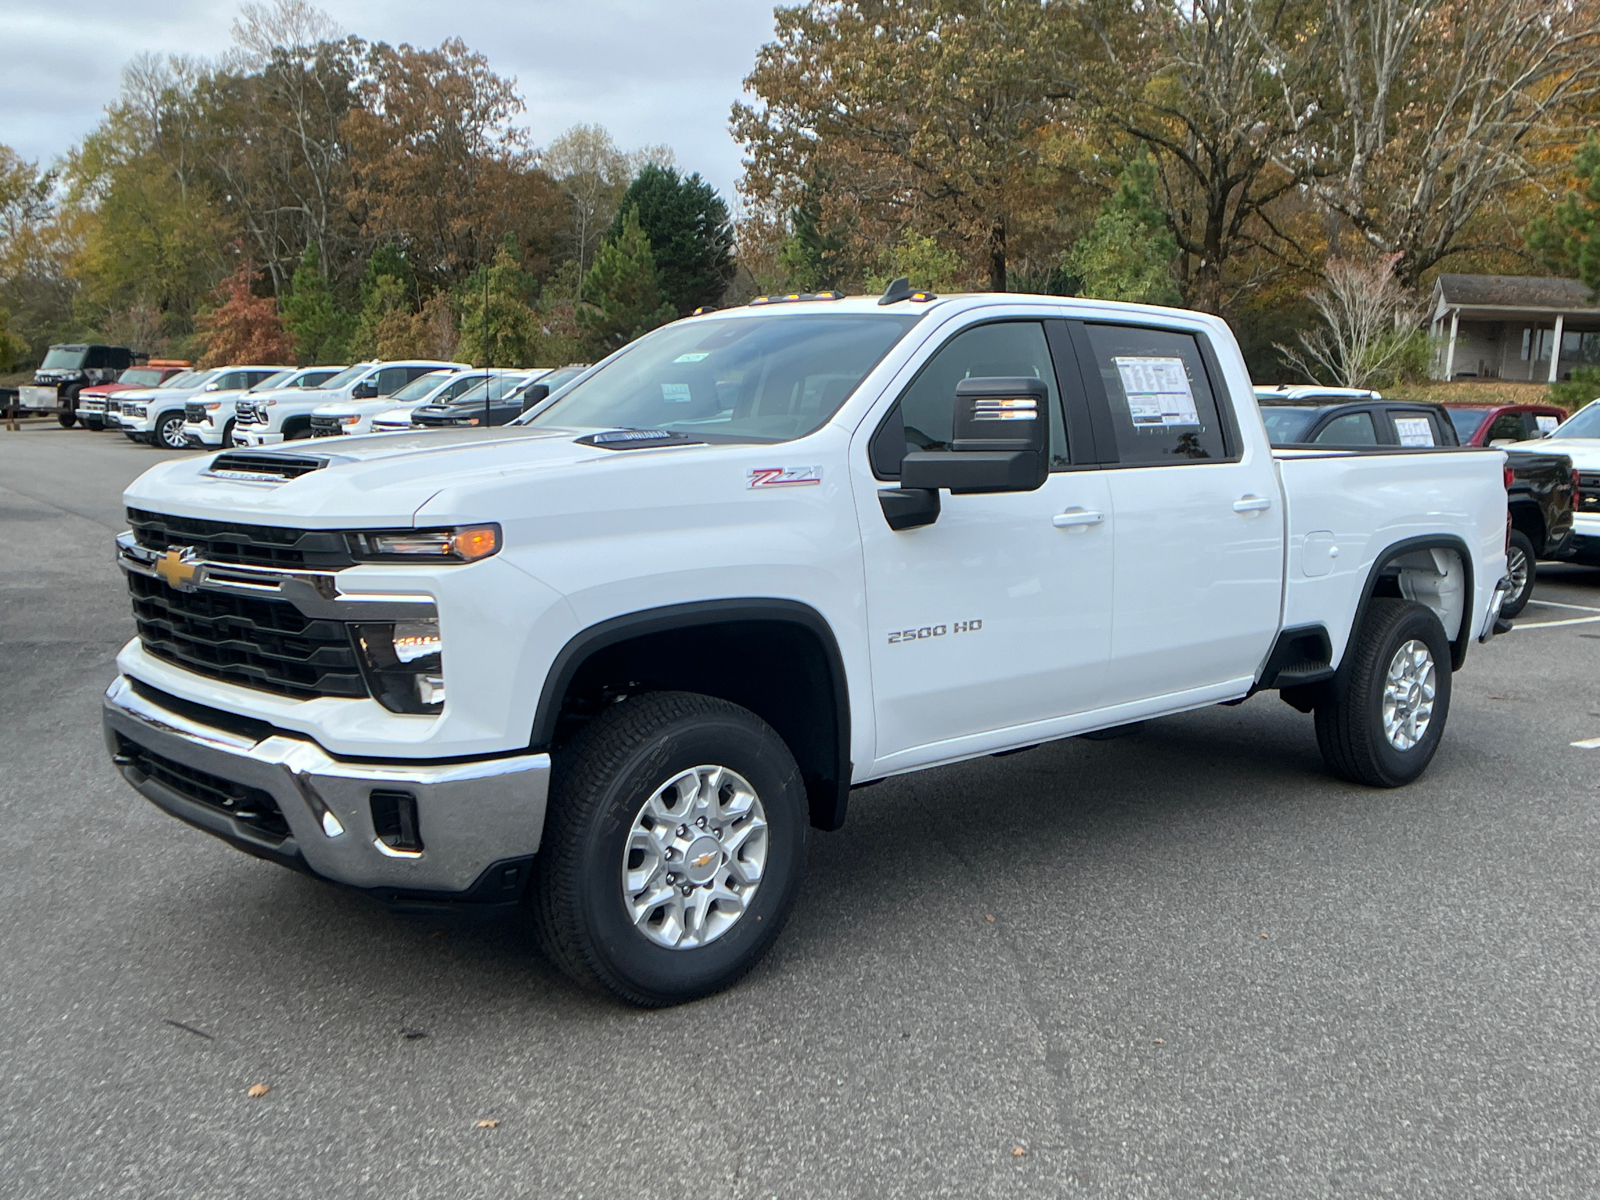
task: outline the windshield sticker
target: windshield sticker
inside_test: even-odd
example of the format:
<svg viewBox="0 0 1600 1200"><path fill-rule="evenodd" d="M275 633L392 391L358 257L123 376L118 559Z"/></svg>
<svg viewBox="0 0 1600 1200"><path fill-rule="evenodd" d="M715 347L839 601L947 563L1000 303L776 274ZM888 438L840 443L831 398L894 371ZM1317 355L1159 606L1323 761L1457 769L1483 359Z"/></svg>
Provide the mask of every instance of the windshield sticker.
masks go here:
<svg viewBox="0 0 1600 1200"><path fill-rule="evenodd" d="M1431 423L1427 418L1405 418L1395 417L1394 422L1402 446L1427 447L1434 447L1435 443Z"/></svg>
<svg viewBox="0 0 1600 1200"><path fill-rule="evenodd" d="M672 360L675 364L680 363L694 363L702 361L709 356L710 351L701 351L682 354Z"/></svg>
<svg viewBox="0 0 1600 1200"><path fill-rule="evenodd" d="M1538 431L1542 434L1548 434L1557 428L1559 421L1557 417L1549 415L1536 415L1535 419L1537 424Z"/></svg>
<svg viewBox="0 0 1600 1200"><path fill-rule="evenodd" d="M1182 358L1131 356L1114 358L1135 428L1167 428L1200 425L1195 399Z"/></svg>
<svg viewBox="0 0 1600 1200"><path fill-rule="evenodd" d="M818 466L784 468L778 467L752 469L749 474L749 485L750 489L819 485L822 481L822 468Z"/></svg>
<svg viewBox="0 0 1600 1200"><path fill-rule="evenodd" d="M689 403L692 397L689 385L681 383L661 383L661 388L663 401L669 403Z"/></svg>

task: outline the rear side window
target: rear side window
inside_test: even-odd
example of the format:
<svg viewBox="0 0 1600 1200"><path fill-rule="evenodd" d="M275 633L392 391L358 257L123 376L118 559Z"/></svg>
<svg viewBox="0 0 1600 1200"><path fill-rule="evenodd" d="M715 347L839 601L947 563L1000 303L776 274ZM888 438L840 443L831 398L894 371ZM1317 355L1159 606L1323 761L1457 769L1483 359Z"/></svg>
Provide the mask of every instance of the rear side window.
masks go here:
<svg viewBox="0 0 1600 1200"><path fill-rule="evenodd" d="M1350 446L1376 446L1378 442L1375 424L1370 413L1361 411L1341 415L1333 418L1313 438L1314 444L1345 447Z"/></svg>
<svg viewBox="0 0 1600 1200"><path fill-rule="evenodd" d="M411 376L407 368L400 367L382 369L377 375L377 391L380 396L389 396L410 381Z"/></svg>
<svg viewBox="0 0 1600 1200"><path fill-rule="evenodd" d="M1040 321L1009 321L981 325L958 332L931 357L903 393L873 441L873 463L879 477L893 478L899 474L902 454L922 450L950 450L956 385L964 379L986 377L1023 377L1042 380L1050 392L1052 467L1067 466L1067 442L1053 359Z"/></svg>
<svg viewBox="0 0 1600 1200"><path fill-rule="evenodd" d="M1394 424L1397 444L1403 447L1424 448L1446 444L1430 413L1413 410L1390 410L1390 417Z"/></svg>
<svg viewBox="0 0 1600 1200"><path fill-rule="evenodd" d="M1486 444L1498 440L1521 441L1534 436L1528 427L1529 423L1528 415L1523 413L1504 413L1495 418L1484 439Z"/></svg>
<svg viewBox="0 0 1600 1200"><path fill-rule="evenodd" d="M1086 324L1084 330L1094 358L1087 370L1097 370L1108 404L1121 464L1173 464L1226 458L1227 451L1216 402L1195 336L1186 333L1129 326Z"/></svg>

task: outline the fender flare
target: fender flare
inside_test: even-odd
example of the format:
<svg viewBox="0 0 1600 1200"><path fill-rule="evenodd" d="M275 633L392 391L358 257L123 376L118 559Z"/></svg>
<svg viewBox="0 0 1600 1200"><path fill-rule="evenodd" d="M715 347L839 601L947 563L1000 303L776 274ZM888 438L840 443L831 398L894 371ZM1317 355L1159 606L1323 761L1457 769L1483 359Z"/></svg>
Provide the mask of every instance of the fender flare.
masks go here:
<svg viewBox="0 0 1600 1200"><path fill-rule="evenodd" d="M1373 597L1377 582L1384 569L1400 556L1424 550L1443 549L1456 553L1462 562L1465 578L1465 599L1460 629L1452 633L1446 629L1451 645L1452 672L1462 669L1472 638L1476 600L1474 562L1466 542L1457 535L1443 533L1416 536L1392 543L1374 558L1358 602L1337 674L1340 687L1348 674L1349 648L1364 620L1369 602Z"/></svg>

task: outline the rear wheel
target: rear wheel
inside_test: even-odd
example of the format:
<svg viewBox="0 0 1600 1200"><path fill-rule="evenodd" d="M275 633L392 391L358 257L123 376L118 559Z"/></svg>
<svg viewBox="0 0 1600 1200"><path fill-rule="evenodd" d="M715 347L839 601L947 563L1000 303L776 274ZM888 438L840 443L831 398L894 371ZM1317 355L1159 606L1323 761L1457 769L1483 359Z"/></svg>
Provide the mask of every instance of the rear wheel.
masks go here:
<svg viewBox="0 0 1600 1200"><path fill-rule="evenodd" d="M1422 604L1391 598L1374 598L1369 604L1361 626L1347 652L1349 667L1329 698L1315 708L1315 722L1319 747L1330 769L1344 779L1377 787L1395 787L1411 782L1425 770L1438 746L1447 719L1451 688L1450 645L1436 615Z"/></svg>
<svg viewBox="0 0 1600 1200"><path fill-rule="evenodd" d="M178 450L187 448L187 442L183 430L185 417L183 411L164 414L157 421L153 431L151 445L161 449Z"/></svg>
<svg viewBox="0 0 1600 1200"><path fill-rule="evenodd" d="M1508 619L1516 617L1524 609L1531 598L1536 579L1537 561L1535 550L1530 539L1523 532L1513 529L1510 535L1507 557L1507 576L1512 580L1512 589L1502 603L1499 615Z"/></svg>
<svg viewBox="0 0 1600 1200"><path fill-rule="evenodd" d="M760 717L724 700L688 693L663 691L619 703L594 720L557 757L544 838L536 863L532 895L535 931L546 954L574 979L642 1006L664 1006L697 998L730 986L750 970L776 939L798 893L805 860L809 810L800 773L786 745Z"/></svg>
<svg viewBox="0 0 1600 1200"><path fill-rule="evenodd" d="M58 414L58 421L62 428L72 428L77 421L76 408L81 388L69 387L62 393L60 398L61 408Z"/></svg>

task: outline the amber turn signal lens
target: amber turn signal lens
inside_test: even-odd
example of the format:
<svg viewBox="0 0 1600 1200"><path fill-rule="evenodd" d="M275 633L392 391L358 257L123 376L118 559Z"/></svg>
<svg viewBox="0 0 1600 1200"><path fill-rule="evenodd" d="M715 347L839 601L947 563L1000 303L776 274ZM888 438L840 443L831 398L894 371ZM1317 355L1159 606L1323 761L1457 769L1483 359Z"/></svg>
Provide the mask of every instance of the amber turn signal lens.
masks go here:
<svg viewBox="0 0 1600 1200"><path fill-rule="evenodd" d="M495 525L462 528L453 535L451 546L457 556L468 561L474 561L494 554L499 549L499 528Z"/></svg>

